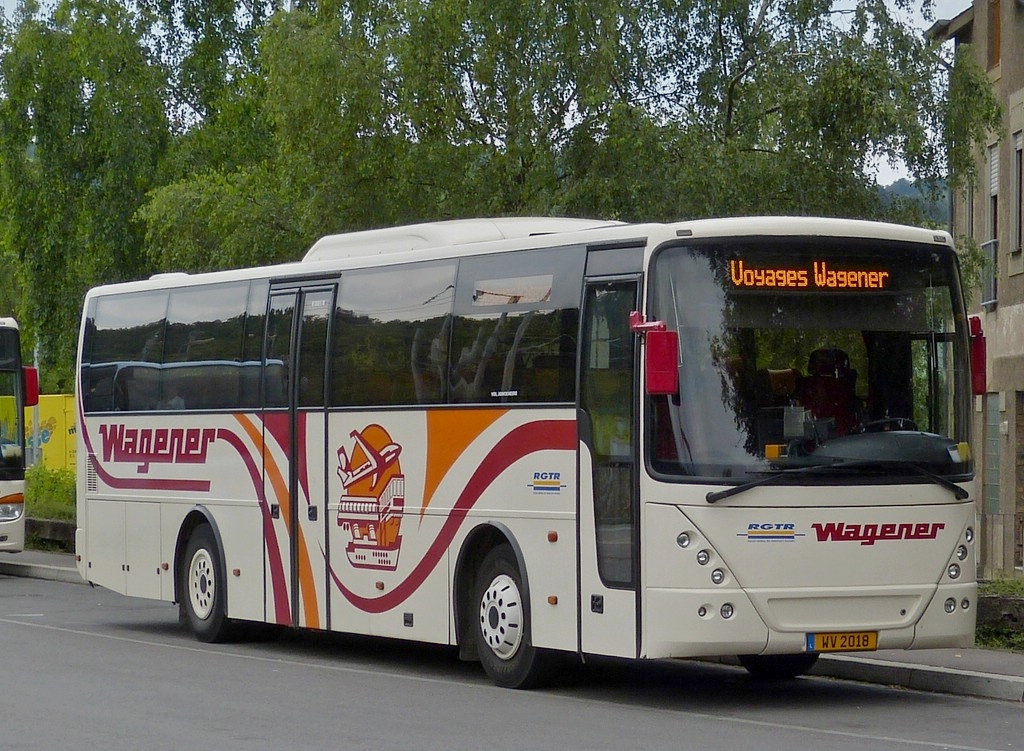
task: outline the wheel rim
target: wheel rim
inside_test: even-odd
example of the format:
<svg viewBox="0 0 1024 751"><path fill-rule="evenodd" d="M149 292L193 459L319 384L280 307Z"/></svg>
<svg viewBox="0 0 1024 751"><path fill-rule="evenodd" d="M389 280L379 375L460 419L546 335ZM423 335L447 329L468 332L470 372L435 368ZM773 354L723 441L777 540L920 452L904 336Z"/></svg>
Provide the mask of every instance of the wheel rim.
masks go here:
<svg viewBox="0 0 1024 751"><path fill-rule="evenodd" d="M191 560L188 572L188 582L189 596L192 610L196 617L202 620L207 619L212 612L216 593L216 582L213 563L209 551L204 548L196 551Z"/></svg>
<svg viewBox="0 0 1024 751"><path fill-rule="evenodd" d="M480 629L482 638L496 656L503 660L509 660L515 655L522 641L522 631L523 617L520 593L516 582L509 575L501 574L494 579L485 591L481 599L480 610Z"/></svg>

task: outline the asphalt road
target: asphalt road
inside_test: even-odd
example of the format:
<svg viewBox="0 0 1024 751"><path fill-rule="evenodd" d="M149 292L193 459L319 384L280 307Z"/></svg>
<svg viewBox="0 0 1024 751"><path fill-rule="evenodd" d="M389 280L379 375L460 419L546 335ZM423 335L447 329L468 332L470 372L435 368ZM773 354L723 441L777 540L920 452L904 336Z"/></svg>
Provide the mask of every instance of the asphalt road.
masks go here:
<svg viewBox="0 0 1024 751"><path fill-rule="evenodd" d="M735 667L687 661L644 663L598 661L549 690L518 692L493 688L477 665L460 663L453 650L365 638L289 633L275 640L216 645L200 644L178 625L176 606L122 597L100 589L54 581L0 576L0 652L4 685L0 749L175 750L195 748L300 750L305 749L413 750L636 749L712 750L765 749L1012 749L1024 747L1024 709L1017 703L939 695L811 676L780 685L760 684Z"/></svg>

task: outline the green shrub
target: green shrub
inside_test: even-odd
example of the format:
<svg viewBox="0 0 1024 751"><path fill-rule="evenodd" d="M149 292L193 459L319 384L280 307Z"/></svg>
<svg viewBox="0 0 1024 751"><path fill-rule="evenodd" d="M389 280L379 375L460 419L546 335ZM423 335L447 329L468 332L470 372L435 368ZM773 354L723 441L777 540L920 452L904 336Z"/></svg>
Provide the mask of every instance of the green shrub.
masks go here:
<svg viewBox="0 0 1024 751"><path fill-rule="evenodd" d="M979 581L979 594L1018 597L1024 597L1024 578L1003 578L981 581Z"/></svg>
<svg viewBox="0 0 1024 751"><path fill-rule="evenodd" d="M1024 632L1019 630L979 624L976 631L976 646L980 648L1020 652L1024 652Z"/></svg>
<svg viewBox="0 0 1024 751"><path fill-rule="evenodd" d="M74 471L66 469L51 469L40 464L27 469L25 498L26 504L26 514L29 518L68 521L74 521L76 517L76 479Z"/></svg>

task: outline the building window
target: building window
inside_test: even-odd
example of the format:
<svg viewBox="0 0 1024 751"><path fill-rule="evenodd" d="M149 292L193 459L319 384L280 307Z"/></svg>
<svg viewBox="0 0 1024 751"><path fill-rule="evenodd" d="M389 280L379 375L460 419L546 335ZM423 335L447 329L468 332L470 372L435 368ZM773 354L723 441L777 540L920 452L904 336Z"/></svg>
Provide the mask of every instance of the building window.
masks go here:
<svg viewBox="0 0 1024 751"><path fill-rule="evenodd" d="M986 266L983 272L982 281L982 305L987 308L995 307L998 299L998 217L999 158L998 145L993 145L988 148L988 171L989 175L988 192L988 211L987 222L989 239L981 244L986 258Z"/></svg>
<svg viewBox="0 0 1024 751"><path fill-rule="evenodd" d="M1013 187L1011 220L1012 224L1012 233L1008 249L1006 272L1008 276L1024 274L1024 131L1017 131L1013 136L1013 144L1012 181Z"/></svg>
<svg viewBox="0 0 1024 751"><path fill-rule="evenodd" d="M1011 253L1019 253L1024 245L1024 150L1024 132L1018 131L1014 136L1013 187L1013 245L1010 249Z"/></svg>

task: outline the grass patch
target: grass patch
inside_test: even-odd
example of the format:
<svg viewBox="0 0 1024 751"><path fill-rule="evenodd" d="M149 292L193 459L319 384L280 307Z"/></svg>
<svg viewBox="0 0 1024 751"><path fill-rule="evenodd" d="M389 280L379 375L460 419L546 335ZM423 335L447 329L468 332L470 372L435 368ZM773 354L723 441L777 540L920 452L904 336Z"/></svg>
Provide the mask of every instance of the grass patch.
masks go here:
<svg viewBox="0 0 1024 751"><path fill-rule="evenodd" d="M26 515L31 518L64 521L76 521L76 480L74 471L66 469L51 469L38 464L26 470L26 489L25 493Z"/></svg>
<svg viewBox="0 0 1024 751"><path fill-rule="evenodd" d="M74 543L69 543L53 540L45 539L33 534L27 534L25 544L25 549L48 552L67 553L74 552Z"/></svg>
<svg viewBox="0 0 1024 751"><path fill-rule="evenodd" d="M1024 578L1005 578L983 581L979 581L978 586L980 595L991 595L1009 597L1020 597L1024 598Z"/></svg>
<svg viewBox="0 0 1024 751"><path fill-rule="evenodd" d="M1007 628L1003 625L992 625L979 622L976 632L976 646L987 649L1010 651L1024 653L1024 629ZM978 582L979 595L983 595L1024 599L1024 578L1001 578Z"/></svg>
<svg viewBox="0 0 1024 751"><path fill-rule="evenodd" d="M975 646L979 648L1018 652L1024 652L1024 631L1004 629L979 624L977 628Z"/></svg>

